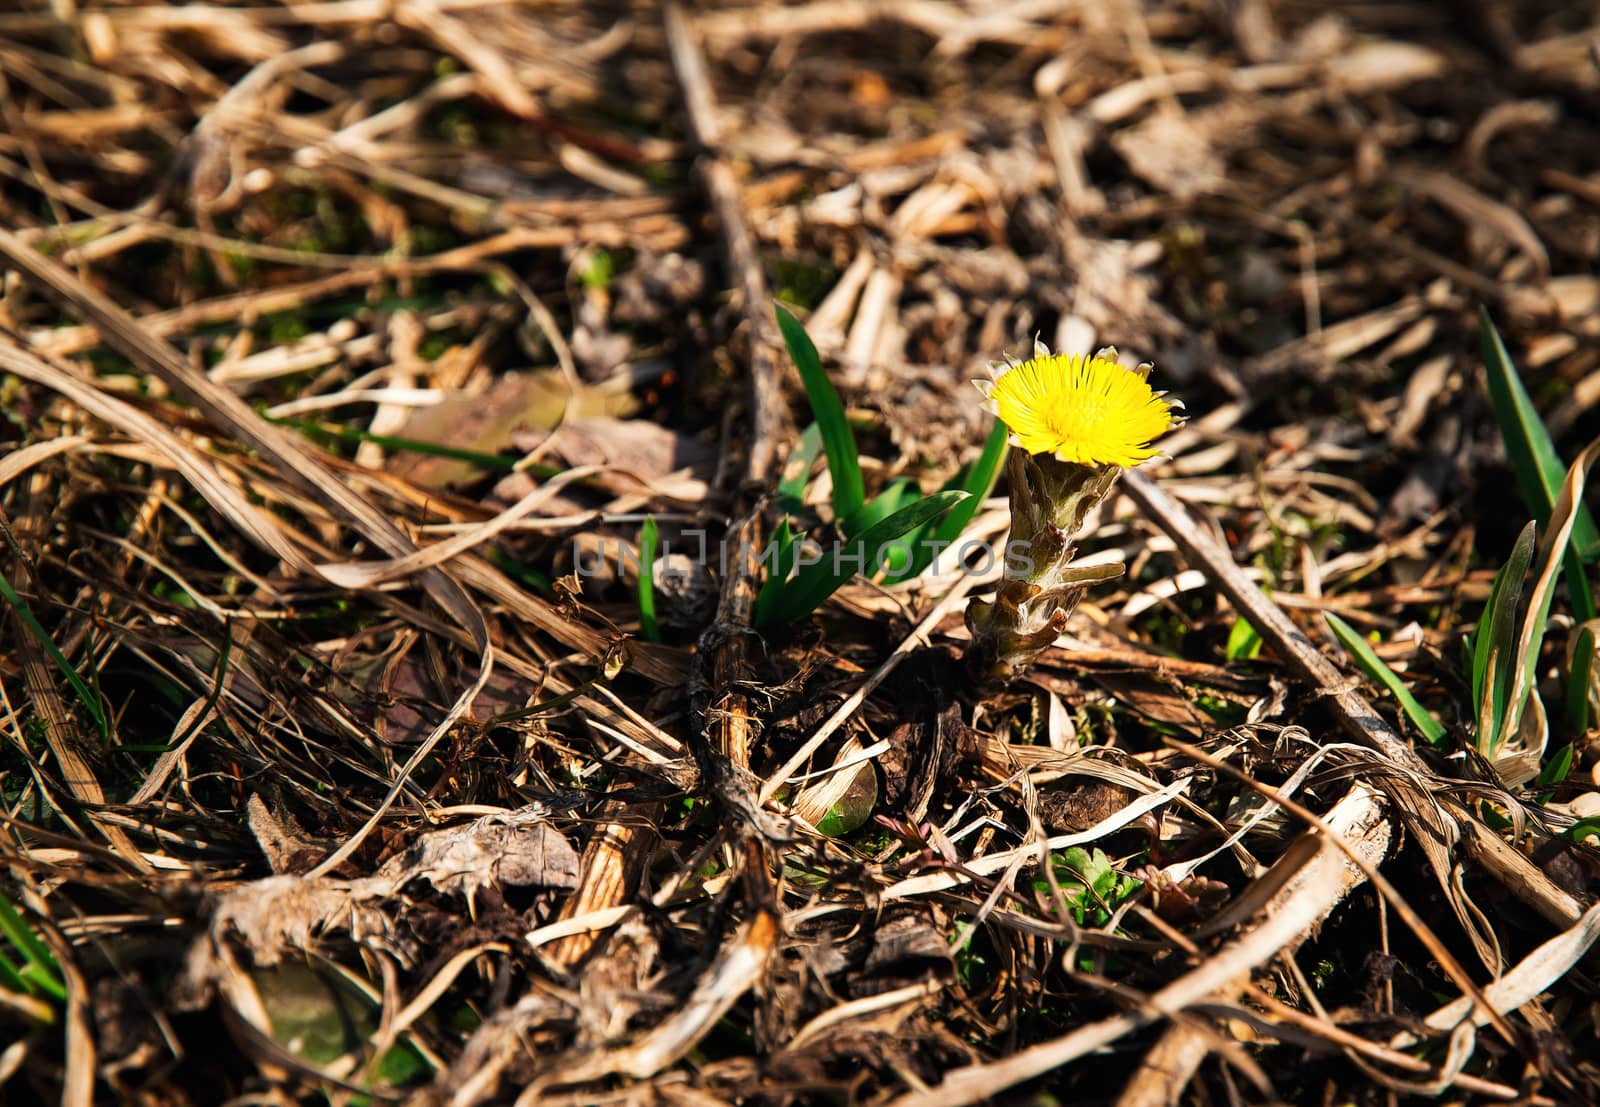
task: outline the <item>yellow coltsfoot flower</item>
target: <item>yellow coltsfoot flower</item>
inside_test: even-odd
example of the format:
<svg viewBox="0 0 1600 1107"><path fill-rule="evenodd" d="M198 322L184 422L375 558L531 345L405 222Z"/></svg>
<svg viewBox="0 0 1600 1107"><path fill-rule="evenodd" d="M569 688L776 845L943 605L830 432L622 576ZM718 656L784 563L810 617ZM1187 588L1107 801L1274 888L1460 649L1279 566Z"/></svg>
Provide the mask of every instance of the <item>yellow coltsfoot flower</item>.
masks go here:
<svg viewBox="0 0 1600 1107"><path fill-rule="evenodd" d="M1031 454L1049 454L1062 461L1090 466L1105 465L1132 467L1156 454L1148 444L1173 426L1173 406L1148 385L1149 362L1131 370L1117 363L1115 348L1107 347L1091 358L1080 355L1053 354L1037 343L1033 360L997 365L994 380L975 382L988 401L987 407L1010 428L1012 444Z"/></svg>
<svg viewBox="0 0 1600 1107"><path fill-rule="evenodd" d="M1006 554L1007 573L993 598L971 602L966 618L973 635L967 658L982 681L1015 676L1058 637L1088 584L1120 574L1120 566L1073 566L1076 538L1093 508L1106 498L1122 471L1157 455L1152 443L1180 421L1176 413L1183 406L1148 386L1149 363L1130 370L1117 363L1115 348L1104 348L1091 359L1078 355L1054 355L1037 343L1033 360L993 365L994 379L977 383L990 411L1007 424L1013 448L1007 459L1012 518Z"/></svg>

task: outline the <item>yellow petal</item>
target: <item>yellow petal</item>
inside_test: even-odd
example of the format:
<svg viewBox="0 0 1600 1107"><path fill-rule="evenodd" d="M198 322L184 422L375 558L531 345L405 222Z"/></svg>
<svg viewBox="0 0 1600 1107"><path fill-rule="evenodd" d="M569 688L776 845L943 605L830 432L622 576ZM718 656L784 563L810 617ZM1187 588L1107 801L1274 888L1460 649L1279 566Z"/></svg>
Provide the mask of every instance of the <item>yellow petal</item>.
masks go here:
<svg viewBox="0 0 1600 1107"><path fill-rule="evenodd" d="M1134 466L1157 453L1149 444L1173 425L1171 405L1151 389L1143 373L1131 371L1106 357L1087 358L1081 355L1047 355L1010 367L994 381L988 395L992 409L1009 426L1015 443L1031 454L1049 453L1064 461L1087 465Z"/></svg>

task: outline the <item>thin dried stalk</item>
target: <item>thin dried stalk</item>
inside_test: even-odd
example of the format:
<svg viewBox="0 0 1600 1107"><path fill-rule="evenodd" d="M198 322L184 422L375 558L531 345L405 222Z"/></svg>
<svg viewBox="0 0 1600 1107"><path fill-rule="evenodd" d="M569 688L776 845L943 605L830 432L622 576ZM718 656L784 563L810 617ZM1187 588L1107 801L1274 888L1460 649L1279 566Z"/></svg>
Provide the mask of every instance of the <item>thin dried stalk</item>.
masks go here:
<svg viewBox="0 0 1600 1107"><path fill-rule="evenodd" d="M1042 1075L1224 990L1301 938L1324 918L1329 910L1365 879L1363 872L1335 843L1307 834L1312 850L1292 850L1277 863L1295 874L1269 907L1266 919L1192 971L1151 996L1136 1010L1081 1028L1059 1038L1020 1051L1000 1061L953 1070L936 1086L891 1100L892 1107L956 1107L989 1098L1016 1084ZM1334 807L1325 823L1369 864L1377 864L1387 849L1391 833L1379 795L1359 786Z"/></svg>

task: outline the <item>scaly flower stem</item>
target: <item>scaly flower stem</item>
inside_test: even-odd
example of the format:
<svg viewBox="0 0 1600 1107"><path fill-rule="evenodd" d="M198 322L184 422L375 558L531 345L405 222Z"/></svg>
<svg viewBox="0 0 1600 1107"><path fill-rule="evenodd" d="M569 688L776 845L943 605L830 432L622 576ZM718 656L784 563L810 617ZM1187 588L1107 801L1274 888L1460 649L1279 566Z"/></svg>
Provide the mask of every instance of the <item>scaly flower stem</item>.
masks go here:
<svg viewBox="0 0 1600 1107"><path fill-rule="evenodd" d="M1068 618L1090 584L1120 575L1121 565L1073 566L1074 540L1094 508L1105 500L1123 470L1156 454L1149 442L1172 427L1174 405L1148 385L1149 364L1130 371L1117 363L1114 349L1104 349L1093 357L1053 355L1037 344L1034 360L996 365L993 381L978 382L992 412L1010 427L1012 448L1007 460L1012 518L1005 575L992 600L972 600L966 616L972 639L966 660L980 682L1004 681L1019 674L1064 631Z"/></svg>
<svg viewBox="0 0 1600 1107"><path fill-rule="evenodd" d="M980 682L1004 681L1020 673L1061 634L1087 586L1122 574L1122 565L1073 566L1075 547L1072 540L1089 514L1108 494L1122 470L1117 465L1090 466L1060 461L1049 454L1033 455L1014 447L1006 462L1011 491L1012 528L1006 550L1006 574L992 600L973 600L966 617L973 636L967 659Z"/></svg>

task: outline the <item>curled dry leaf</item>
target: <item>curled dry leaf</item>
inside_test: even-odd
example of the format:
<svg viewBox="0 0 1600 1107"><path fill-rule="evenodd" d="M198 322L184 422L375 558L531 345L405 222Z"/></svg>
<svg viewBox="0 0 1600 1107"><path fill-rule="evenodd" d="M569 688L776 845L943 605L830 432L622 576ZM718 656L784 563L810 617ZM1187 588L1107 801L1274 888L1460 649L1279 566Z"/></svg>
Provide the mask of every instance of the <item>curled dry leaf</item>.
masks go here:
<svg viewBox="0 0 1600 1107"><path fill-rule="evenodd" d="M378 874L399 888L415 879L425 879L441 892L470 898L479 889L489 885L534 886L569 889L577 886L578 856L562 834L546 821L547 811L539 804L518 811L486 816L463 825L426 833L408 850L386 862Z"/></svg>
<svg viewBox="0 0 1600 1107"><path fill-rule="evenodd" d="M536 802L520 810L485 816L468 823L422 834L411 847L389 859L374 876L350 879L280 875L247 883L222 893L211 905L206 932L192 944L178 989L187 1006L204 1005L214 985L232 974L234 961L227 944L237 941L258 965L274 965L288 952L310 950L321 936L342 929L354 943L385 949L409 962L414 952L394 923L398 894L414 881L422 879L444 894L469 898L486 886L499 885L571 888L577 885L578 857L563 835L547 822L549 808Z"/></svg>

